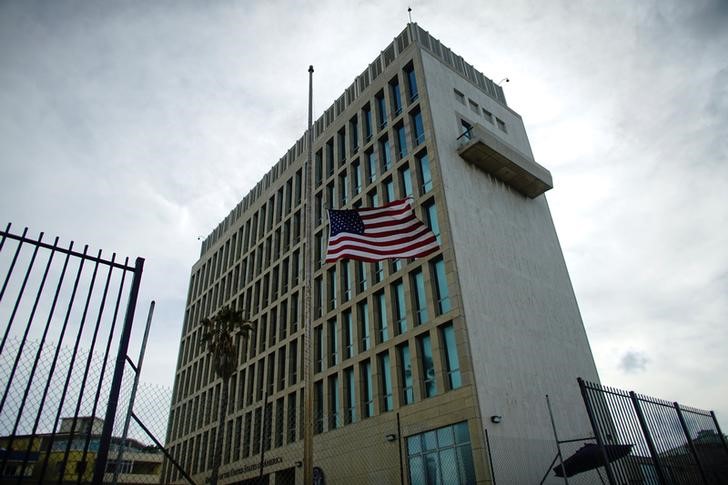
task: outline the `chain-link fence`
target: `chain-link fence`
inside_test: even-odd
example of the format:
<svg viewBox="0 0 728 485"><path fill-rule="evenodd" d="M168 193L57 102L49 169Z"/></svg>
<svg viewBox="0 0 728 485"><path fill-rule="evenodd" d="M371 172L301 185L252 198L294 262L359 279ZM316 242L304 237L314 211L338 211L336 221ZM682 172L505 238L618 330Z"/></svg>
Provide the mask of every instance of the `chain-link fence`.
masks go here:
<svg viewBox="0 0 728 485"><path fill-rule="evenodd" d="M95 399L97 393L104 395L108 388L113 364L101 354L68 347L54 348L50 345L41 346L36 342L26 340L21 353L21 338L10 336L0 357L0 389L8 389L6 405L0 417L0 471L0 483L91 483L106 411L106 402ZM129 365L124 373L103 483L140 483L159 483L164 454L137 421L131 420L125 441L123 434L135 373ZM140 383L136 393L134 413L143 425L159 442L163 442L167 427L171 390L162 386ZM100 389L82 385L84 373L88 382L102 382ZM15 363L14 379L9 380L10 370Z"/></svg>

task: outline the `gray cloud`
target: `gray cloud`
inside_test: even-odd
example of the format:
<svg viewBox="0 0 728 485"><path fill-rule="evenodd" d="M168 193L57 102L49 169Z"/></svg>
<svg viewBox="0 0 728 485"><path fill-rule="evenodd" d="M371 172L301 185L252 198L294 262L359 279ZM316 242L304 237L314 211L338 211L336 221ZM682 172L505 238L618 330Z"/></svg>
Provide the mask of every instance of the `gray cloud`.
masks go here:
<svg viewBox="0 0 728 485"><path fill-rule="evenodd" d="M621 357L618 365L619 369L626 373L635 373L647 371L647 366L649 359L646 354L635 350L631 350L624 353Z"/></svg>

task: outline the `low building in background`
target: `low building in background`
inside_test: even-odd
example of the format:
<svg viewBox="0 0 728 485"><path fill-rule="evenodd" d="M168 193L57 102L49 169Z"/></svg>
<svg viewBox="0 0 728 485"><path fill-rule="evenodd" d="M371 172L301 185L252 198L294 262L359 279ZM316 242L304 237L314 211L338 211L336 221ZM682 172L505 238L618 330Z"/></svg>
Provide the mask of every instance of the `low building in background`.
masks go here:
<svg viewBox="0 0 728 485"><path fill-rule="evenodd" d="M23 477L23 483L40 483L59 480L63 483L91 483L94 467L104 421L96 417L80 417L76 418L62 418L58 433L53 434L49 433L8 437L0 437L0 463L6 463L0 474L0 484L16 484L19 477ZM119 467L118 483L129 484L140 484L159 483L163 457L162 452L154 446L147 446L134 439L127 439L122 447L122 437L113 437L103 483L112 483L114 471ZM120 462L116 460L121 447L122 453ZM46 477L41 481L40 476Z"/></svg>

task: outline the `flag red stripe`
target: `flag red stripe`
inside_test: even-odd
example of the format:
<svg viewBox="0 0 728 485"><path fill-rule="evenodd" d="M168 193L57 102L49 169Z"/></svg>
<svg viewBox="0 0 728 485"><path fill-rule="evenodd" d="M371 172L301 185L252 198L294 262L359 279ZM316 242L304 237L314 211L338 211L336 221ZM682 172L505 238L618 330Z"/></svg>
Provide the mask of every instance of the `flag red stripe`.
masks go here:
<svg viewBox="0 0 728 485"><path fill-rule="evenodd" d="M325 261L334 262L339 259L348 258L366 261L378 261L384 259L424 257L440 249L437 240L430 229L415 217L411 199L402 199L380 207L357 209L357 213L361 219L364 226L364 235L344 231L338 232L334 237L330 236Z"/></svg>

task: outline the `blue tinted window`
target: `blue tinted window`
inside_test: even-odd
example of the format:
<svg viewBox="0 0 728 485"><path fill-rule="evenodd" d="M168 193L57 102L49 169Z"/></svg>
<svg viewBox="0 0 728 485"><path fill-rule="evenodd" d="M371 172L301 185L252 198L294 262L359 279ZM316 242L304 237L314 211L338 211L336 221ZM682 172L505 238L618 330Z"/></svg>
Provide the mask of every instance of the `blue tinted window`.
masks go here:
<svg viewBox="0 0 728 485"><path fill-rule="evenodd" d="M411 173L408 165L404 167L404 168L400 170L400 175L402 187L403 192L405 196L413 196L412 181Z"/></svg>
<svg viewBox="0 0 728 485"><path fill-rule="evenodd" d="M407 437L407 456L409 479L411 485L449 484L460 485L475 483L475 473L470 440L466 421L423 433ZM463 439L453 442L453 433Z"/></svg>
<svg viewBox="0 0 728 485"><path fill-rule="evenodd" d="M439 258L432 263L434 271L434 276L437 293L437 309L440 314L445 313L451 309L447 280L445 270L445 264L443 258Z"/></svg>
<svg viewBox="0 0 728 485"><path fill-rule="evenodd" d="M417 158L422 184L421 189L421 193L426 193L432 189L432 178L430 170L430 164L429 159L427 153L423 153L422 155Z"/></svg>
<svg viewBox="0 0 728 485"><path fill-rule="evenodd" d="M424 142L425 135L424 134L424 128L422 116L420 111L418 111L412 115L412 126L414 131L413 136L415 145L418 145Z"/></svg>
<svg viewBox="0 0 728 485"><path fill-rule="evenodd" d="M392 99L393 110L396 116L402 111L402 105L400 89L399 83L397 79L394 79L390 84Z"/></svg>
<svg viewBox="0 0 728 485"><path fill-rule="evenodd" d="M459 362L454 330L452 324L447 325L442 327L441 331L445 346L446 361L449 384L451 389L456 389L462 386L461 376L459 366Z"/></svg>
<svg viewBox="0 0 728 485"><path fill-rule="evenodd" d="M401 370L402 373L401 380L403 384L402 395L403 404L410 404L414 402L413 375L409 345L406 343L399 347Z"/></svg>
<svg viewBox="0 0 728 485"><path fill-rule="evenodd" d="M397 140L399 153L399 157L402 158L407 155L407 149L406 134L404 125L400 125L397 129Z"/></svg>
<svg viewBox="0 0 728 485"><path fill-rule="evenodd" d="M416 319L415 321L417 325L422 324L428 321L428 317L426 295L424 281L424 277L422 271L418 269L412 275L412 283L414 295L415 313Z"/></svg>
<svg viewBox="0 0 728 485"><path fill-rule="evenodd" d="M431 341L429 334L424 334L419 339L420 344L421 360L423 375L425 397L431 397L437 395L437 389L435 377L435 372Z"/></svg>
<svg viewBox="0 0 728 485"><path fill-rule="evenodd" d="M405 74L406 76L410 99L412 101L416 100L418 96L418 91L415 73L413 65L410 65L405 68Z"/></svg>
<svg viewBox="0 0 728 485"><path fill-rule="evenodd" d="M382 378L382 411L391 411L393 408L393 396L392 391L391 370L389 354L386 352L380 355L380 371Z"/></svg>

